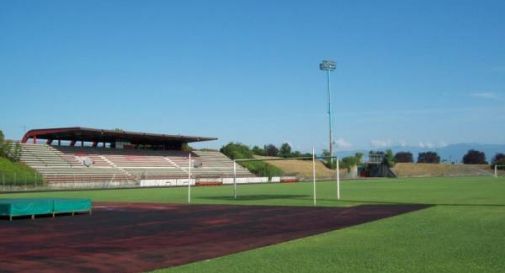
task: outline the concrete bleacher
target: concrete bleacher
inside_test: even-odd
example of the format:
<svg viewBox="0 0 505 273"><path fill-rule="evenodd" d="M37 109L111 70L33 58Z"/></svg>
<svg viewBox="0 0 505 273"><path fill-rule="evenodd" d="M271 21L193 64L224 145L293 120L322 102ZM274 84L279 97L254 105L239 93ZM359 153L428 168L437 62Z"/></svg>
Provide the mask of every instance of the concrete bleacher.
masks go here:
<svg viewBox="0 0 505 273"><path fill-rule="evenodd" d="M86 147L52 146L44 144L22 144L21 160L41 173L48 184L59 185L82 183L101 183L135 185L139 184L141 180L162 179L173 179L188 178L188 152L167 150L150 150L118 149ZM233 177L233 162L219 151L193 151L191 154L197 168L192 168L192 177L197 178ZM250 177L254 176L246 169L237 164L237 177Z"/></svg>
<svg viewBox="0 0 505 273"><path fill-rule="evenodd" d="M223 154L217 151L194 151L193 153L197 156L200 161L202 166L193 170L198 176L219 177L233 177L233 162L227 157ZM249 177L253 176L248 170L237 164L236 167L236 173L238 177Z"/></svg>
<svg viewBox="0 0 505 273"><path fill-rule="evenodd" d="M135 184L135 180L131 176L131 175L116 168L109 167L101 168L93 168L87 167L73 155L64 153L48 145L38 144L22 144L21 155L21 161L38 171L43 176L45 181L51 185L56 185L63 186L78 183L118 183Z"/></svg>
<svg viewBox="0 0 505 273"><path fill-rule="evenodd" d="M65 155L53 149L49 145L29 144L22 144L21 155L21 160L27 164L35 168L40 167L68 167L79 166L80 164L75 160L71 157Z"/></svg>

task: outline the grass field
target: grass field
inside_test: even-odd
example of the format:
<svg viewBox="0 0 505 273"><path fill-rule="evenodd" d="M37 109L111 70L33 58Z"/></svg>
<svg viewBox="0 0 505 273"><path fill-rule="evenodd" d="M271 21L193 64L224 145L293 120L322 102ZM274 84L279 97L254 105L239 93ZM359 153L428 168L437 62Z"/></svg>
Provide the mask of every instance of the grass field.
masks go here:
<svg viewBox="0 0 505 273"><path fill-rule="evenodd" d="M504 272L505 265L505 217L505 179L488 177L466 177L462 178L434 178L384 179L361 181L347 181L342 183L342 201L335 201L335 185L332 181L318 183L318 206L349 206L366 203L414 203L435 204L430 208L420 211L306 238L214 259L162 270L156 272ZM211 204L242 204L308 206L312 204L312 183L290 184L250 185L239 187L239 200L231 199L232 186L192 188L193 202ZM96 201L159 202L181 203L186 201L186 188L165 188L161 189L113 190L45 193L9 194L1 197L89 197Z"/></svg>

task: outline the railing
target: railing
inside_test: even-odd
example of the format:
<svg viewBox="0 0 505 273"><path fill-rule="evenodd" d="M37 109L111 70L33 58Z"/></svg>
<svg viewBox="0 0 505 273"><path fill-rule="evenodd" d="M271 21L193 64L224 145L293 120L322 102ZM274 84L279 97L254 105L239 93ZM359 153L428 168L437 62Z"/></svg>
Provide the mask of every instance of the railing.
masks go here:
<svg viewBox="0 0 505 273"><path fill-rule="evenodd" d="M43 177L39 174L35 173L23 173L11 172L7 173L3 172L0 172L0 191L9 191L26 190L32 188L36 188L43 187L44 185Z"/></svg>

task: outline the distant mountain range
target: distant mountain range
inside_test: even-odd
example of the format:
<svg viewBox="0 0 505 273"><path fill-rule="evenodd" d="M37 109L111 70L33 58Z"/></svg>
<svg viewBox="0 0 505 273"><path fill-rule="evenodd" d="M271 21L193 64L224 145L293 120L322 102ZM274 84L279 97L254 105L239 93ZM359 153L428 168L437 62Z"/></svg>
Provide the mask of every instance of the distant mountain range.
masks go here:
<svg viewBox="0 0 505 273"><path fill-rule="evenodd" d="M505 144L489 144L467 143L462 143L460 144L452 144L442 147L434 147L430 148L426 147L406 146L398 146L379 148L372 148L369 150L362 150L344 151L338 152L339 156L345 156L352 155L357 152L360 152L364 154L366 158L370 150L379 151L383 151L387 149L392 149L394 153L402 151L407 151L412 153L416 161L418 153L422 152L431 151L437 152L440 157L442 161L458 163L461 163L463 157L468 151L468 150L472 149L484 152L486 155L486 160L490 162L496 153L505 153Z"/></svg>

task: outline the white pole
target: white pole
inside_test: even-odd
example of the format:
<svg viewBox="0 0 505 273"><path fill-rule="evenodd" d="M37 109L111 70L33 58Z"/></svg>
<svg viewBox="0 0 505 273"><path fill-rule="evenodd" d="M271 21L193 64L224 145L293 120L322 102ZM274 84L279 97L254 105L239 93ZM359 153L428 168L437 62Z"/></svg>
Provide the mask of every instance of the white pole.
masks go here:
<svg viewBox="0 0 505 273"><path fill-rule="evenodd" d="M316 198L317 200L316 193L316 176L315 159L315 148L313 147L312 159L313 163L313 196L313 203L315 207L316 205Z"/></svg>
<svg viewBox="0 0 505 273"><path fill-rule="evenodd" d="M237 179L236 170L236 162L234 159L233 164L233 175L234 191L234 199L237 199L237 184L236 179L237 181L236 177Z"/></svg>
<svg viewBox="0 0 505 273"><path fill-rule="evenodd" d="M499 165L495 164L494 169L494 177L497 178L498 176L498 166Z"/></svg>
<svg viewBox="0 0 505 273"><path fill-rule="evenodd" d="M191 153L189 153L188 160L188 199L187 201L189 205L191 202Z"/></svg>
<svg viewBox="0 0 505 273"><path fill-rule="evenodd" d="M339 159L337 155L336 158L336 176L337 192L337 200L340 200L340 183L339 166Z"/></svg>

